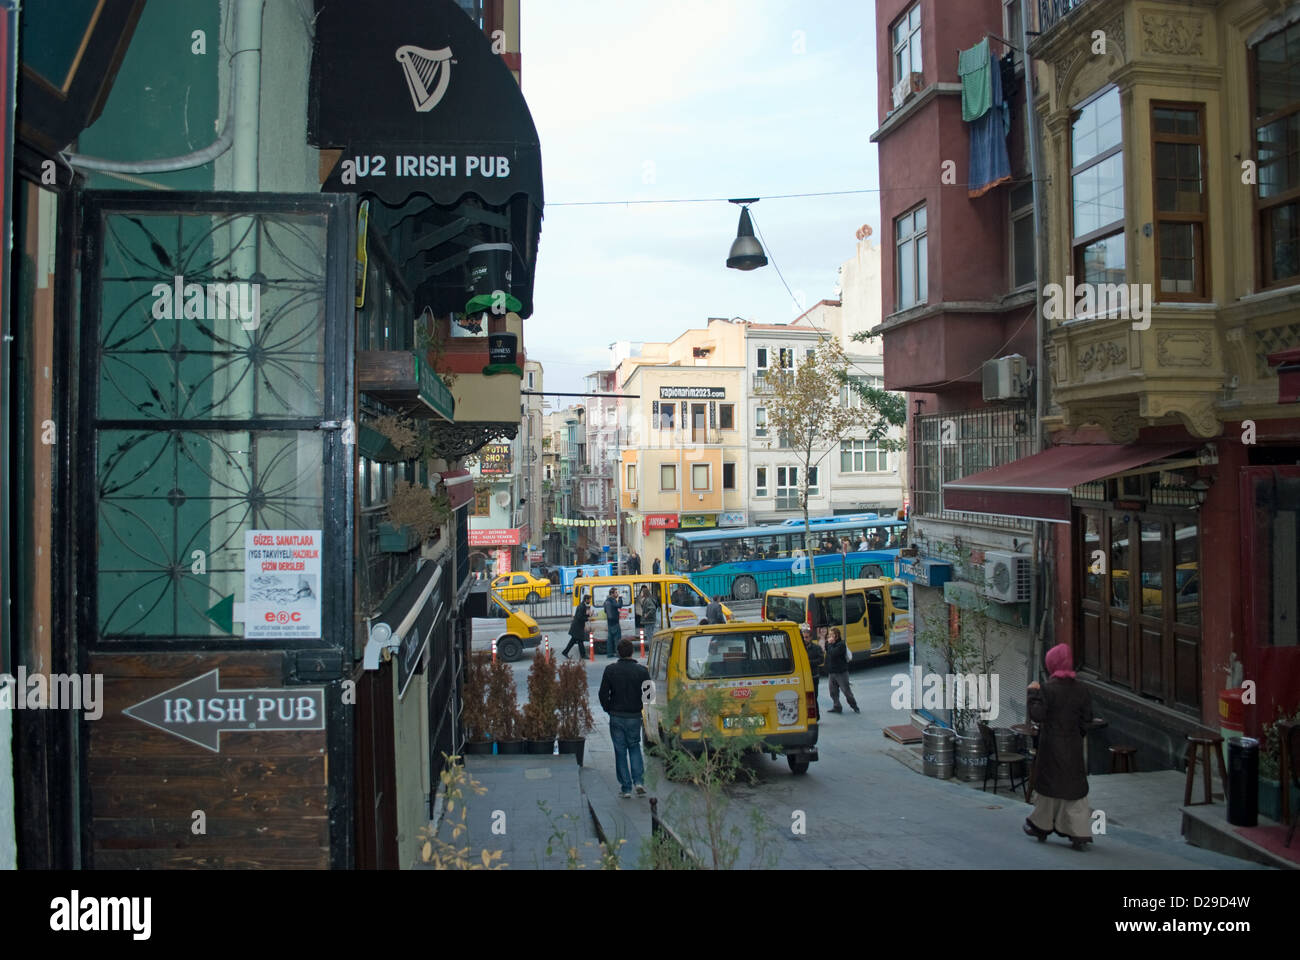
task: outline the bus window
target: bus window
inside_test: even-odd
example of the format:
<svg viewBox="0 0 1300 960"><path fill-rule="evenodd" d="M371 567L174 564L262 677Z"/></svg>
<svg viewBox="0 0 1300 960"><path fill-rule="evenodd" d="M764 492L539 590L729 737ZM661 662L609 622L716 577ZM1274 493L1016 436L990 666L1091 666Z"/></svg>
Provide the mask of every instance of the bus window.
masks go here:
<svg viewBox="0 0 1300 960"><path fill-rule="evenodd" d="M707 569L724 563L724 548L722 543L716 542L701 542L691 548L691 570L695 571Z"/></svg>
<svg viewBox="0 0 1300 960"><path fill-rule="evenodd" d="M754 538L756 554L756 559L779 559L787 555L788 549L785 536L763 536Z"/></svg>

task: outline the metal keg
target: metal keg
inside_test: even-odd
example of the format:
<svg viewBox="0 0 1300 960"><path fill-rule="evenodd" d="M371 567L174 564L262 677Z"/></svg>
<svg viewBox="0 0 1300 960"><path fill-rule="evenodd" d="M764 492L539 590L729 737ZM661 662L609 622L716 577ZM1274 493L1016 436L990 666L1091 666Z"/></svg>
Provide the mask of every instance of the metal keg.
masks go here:
<svg viewBox="0 0 1300 960"><path fill-rule="evenodd" d="M994 737L998 753L1015 753L1020 752L1019 742L1020 738L1016 732L1008 728L994 728ZM998 778L1010 779L1010 764L998 764Z"/></svg>
<svg viewBox="0 0 1300 960"><path fill-rule="evenodd" d="M977 730L973 736L957 736L956 741L955 764L957 778L966 781L979 781L984 779L986 760L986 756L982 737Z"/></svg>
<svg viewBox="0 0 1300 960"><path fill-rule="evenodd" d="M927 776L943 779L951 779L954 773L954 744L955 734L952 730L932 724L923 731L923 771Z"/></svg>

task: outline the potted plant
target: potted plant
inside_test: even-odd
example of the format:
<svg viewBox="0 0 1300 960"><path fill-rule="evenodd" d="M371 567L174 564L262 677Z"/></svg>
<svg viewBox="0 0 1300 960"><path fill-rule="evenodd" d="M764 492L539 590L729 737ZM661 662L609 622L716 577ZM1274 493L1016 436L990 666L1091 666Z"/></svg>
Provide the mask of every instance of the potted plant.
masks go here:
<svg viewBox="0 0 1300 960"><path fill-rule="evenodd" d="M524 743L516 731L520 720L513 672L509 664L501 659L489 664L488 673L488 691L487 698L489 727L496 743L496 753L501 754L519 754L524 752Z"/></svg>
<svg viewBox="0 0 1300 960"><path fill-rule="evenodd" d="M490 738L486 704L487 670L491 656L485 652L472 654L466 664L466 675L462 690L463 704L462 717L466 734L465 754L491 754L492 743Z"/></svg>
<svg viewBox="0 0 1300 960"><path fill-rule="evenodd" d="M1280 783L1280 768L1281 752L1285 747L1281 739L1280 723L1300 723L1300 707L1288 717L1279 707L1277 718L1272 722L1264 724L1260 748L1259 785L1258 808L1260 814L1276 821L1281 821L1282 793L1284 785ZM1293 817L1300 809L1300 792L1293 783L1284 786L1290 790L1290 806Z"/></svg>
<svg viewBox="0 0 1300 960"><path fill-rule="evenodd" d="M575 754L577 762L581 767L585 742L585 734L594 728L594 718L590 710L586 669L583 663L574 661L560 664L558 674L558 740L560 754Z"/></svg>
<svg viewBox="0 0 1300 960"><path fill-rule="evenodd" d="M523 710L523 732L527 745L527 753L550 756L554 751L558 723L557 715L558 680L555 662L548 656L536 654L530 669L528 680L529 699Z"/></svg>
<svg viewBox="0 0 1300 960"><path fill-rule="evenodd" d="M428 487L401 481L396 484L386 510L386 523L379 525L380 551L403 553L408 552L433 535L450 515L450 504L445 494L436 496Z"/></svg>

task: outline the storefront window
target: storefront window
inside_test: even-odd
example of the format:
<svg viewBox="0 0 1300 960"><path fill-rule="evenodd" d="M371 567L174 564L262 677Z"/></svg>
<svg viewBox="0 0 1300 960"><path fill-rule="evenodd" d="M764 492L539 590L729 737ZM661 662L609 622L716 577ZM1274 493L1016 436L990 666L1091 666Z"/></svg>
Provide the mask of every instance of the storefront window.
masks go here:
<svg viewBox="0 0 1300 960"><path fill-rule="evenodd" d="M1199 531L1196 523L1174 523L1174 557L1176 584L1176 618L1179 623L1200 627L1199 582Z"/></svg>
<svg viewBox="0 0 1300 960"><path fill-rule="evenodd" d="M1111 580L1111 606L1124 612L1129 609L1130 585L1129 581L1130 569L1130 557L1127 518L1111 517L1110 522L1111 552L1110 562Z"/></svg>
<svg viewBox="0 0 1300 960"><path fill-rule="evenodd" d="M1166 587L1162 580L1162 544L1161 535L1163 525L1157 521L1142 521L1141 526L1141 542L1140 553L1141 575L1141 611L1143 616L1158 618L1162 617L1164 605L1163 592Z"/></svg>
<svg viewBox="0 0 1300 960"><path fill-rule="evenodd" d="M1082 513L1082 558L1085 569L1084 580L1084 592L1087 597L1094 600L1100 600L1105 573L1105 556L1101 548L1101 532L1100 517L1093 513Z"/></svg>

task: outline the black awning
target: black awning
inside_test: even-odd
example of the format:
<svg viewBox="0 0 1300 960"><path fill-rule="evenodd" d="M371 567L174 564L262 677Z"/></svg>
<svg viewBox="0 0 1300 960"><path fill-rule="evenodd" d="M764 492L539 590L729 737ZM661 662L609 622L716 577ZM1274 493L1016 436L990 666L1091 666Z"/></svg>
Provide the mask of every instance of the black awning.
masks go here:
<svg viewBox="0 0 1300 960"><path fill-rule="evenodd" d="M521 302L520 317L531 315L533 280L543 203L540 142L526 102L506 62L492 50L492 42L453 0L319 0L310 84L308 140L318 147L343 151L321 190L374 195L414 228L409 239L423 255L408 279L419 300L441 315L466 308L465 259L470 246L505 242L512 246L510 294ZM412 219L408 202L420 196L432 201ZM376 224L387 218L375 210Z"/></svg>
<svg viewBox="0 0 1300 960"><path fill-rule="evenodd" d="M515 196L526 196L539 211L543 206L540 141L522 92L503 59L492 51L491 42L452 0L320 0L312 64L308 140L320 148L341 148L345 153L323 188L330 191L373 193L392 206L420 192L442 205L456 205L468 196L500 208ZM345 183L345 163L351 161L356 183Z"/></svg>

